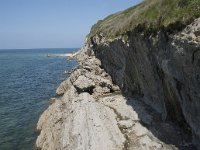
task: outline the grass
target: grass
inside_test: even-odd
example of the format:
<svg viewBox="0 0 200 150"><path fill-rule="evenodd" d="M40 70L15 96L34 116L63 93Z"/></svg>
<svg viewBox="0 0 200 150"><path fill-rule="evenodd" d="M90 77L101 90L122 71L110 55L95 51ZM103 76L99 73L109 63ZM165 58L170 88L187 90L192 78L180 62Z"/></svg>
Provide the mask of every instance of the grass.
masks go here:
<svg viewBox="0 0 200 150"><path fill-rule="evenodd" d="M107 17L103 20L98 21L92 28L90 34L87 36L90 38L99 33L103 33L106 38L109 39L115 38L124 34L128 31L132 30L140 24L145 25L143 26L148 27L150 26L154 28L158 28L162 26L166 27L177 22L180 22L184 24L196 18L200 17L200 0L144 0L143 2L135 6L131 7L126 10L111 15Z"/></svg>

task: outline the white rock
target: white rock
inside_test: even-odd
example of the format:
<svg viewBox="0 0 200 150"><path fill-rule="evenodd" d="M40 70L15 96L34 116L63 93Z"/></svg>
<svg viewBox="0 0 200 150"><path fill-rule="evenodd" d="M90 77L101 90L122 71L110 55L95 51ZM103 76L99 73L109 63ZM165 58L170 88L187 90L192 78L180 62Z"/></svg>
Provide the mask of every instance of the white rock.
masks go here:
<svg viewBox="0 0 200 150"><path fill-rule="evenodd" d="M91 79L87 78L84 76L79 76L77 80L74 82L74 86L84 91L85 90L87 89L95 86L95 84Z"/></svg>
<svg viewBox="0 0 200 150"><path fill-rule="evenodd" d="M68 79L64 81L59 85L59 86L56 91L56 94L61 95L65 93L71 86L72 85L69 79Z"/></svg>
<svg viewBox="0 0 200 150"><path fill-rule="evenodd" d="M136 123L133 127L133 132L138 136L142 136L148 133L148 132L147 128L146 128L139 123Z"/></svg>
<svg viewBox="0 0 200 150"><path fill-rule="evenodd" d="M129 128L133 126L134 122L133 121L129 119L130 120L120 120L118 123L119 127L122 128Z"/></svg>

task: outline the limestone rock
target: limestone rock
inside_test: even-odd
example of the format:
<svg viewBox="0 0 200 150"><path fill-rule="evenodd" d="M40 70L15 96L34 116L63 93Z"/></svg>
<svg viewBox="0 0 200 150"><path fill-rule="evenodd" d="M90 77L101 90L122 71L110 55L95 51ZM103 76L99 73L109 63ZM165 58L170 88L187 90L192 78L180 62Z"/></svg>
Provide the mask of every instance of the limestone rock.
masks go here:
<svg viewBox="0 0 200 150"><path fill-rule="evenodd" d="M129 119L130 120L120 120L118 123L119 127L122 128L131 128L134 124L134 122L133 121Z"/></svg>
<svg viewBox="0 0 200 150"><path fill-rule="evenodd" d="M64 81L59 85L59 86L56 91L56 94L59 95L63 95L70 87L72 85L69 79L68 79Z"/></svg>
<svg viewBox="0 0 200 150"><path fill-rule="evenodd" d="M83 150L99 150L106 149L104 150L118 149L122 149L125 139L118 127L115 118L115 114L112 109L101 104L94 101L88 93L83 93L79 95L80 101L75 104L71 110L71 116L66 119L63 133L65 140L63 140L63 147L66 149L74 150L78 149Z"/></svg>
<svg viewBox="0 0 200 150"><path fill-rule="evenodd" d="M88 91L92 91L95 85L95 84L92 80L87 78L84 76L79 76L77 80L74 82L74 86L79 90L82 92Z"/></svg>
<svg viewBox="0 0 200 150"><path fill-rule="evenodd" d="M114 40L107 45L95 43L98 39L94 40L96 36L93 37L93 46L92 48L95 55L101 62L102 66L112 78L112 81L119 86L122 91L123 95L133 97L142 101L152 109L161 114L162 121L170 119L174 120L186 128L189 127L193 135L193 143L200 149L200 105L200 68L199 70L200 64L199 62L200 58L200 44L199 40L200 22L200 18L198 18L189 25L184 28L180 32L171 34L162 29L156 31L156 35L152 32L145 28L141 30L130 31L128 35L128 46L123 43L122 39L118 39ZM151 125L153 114L148 115L152 117L146 117L146 123ZM135 111L139 114L143 114L138 110Z"/></svg>
<svg viewBox="0 0 200 150"><path fill-rule="evenodd" d="M123 149L124 144L125 140L124 136L121 132L117 125L117 121L115 119L116 115L113 110L106 106L96 102L92 97L92 96L87 93L82 93L78 95L78 97L74 96L70 101L57 101L48 108L43 114L40 119L38 123L38 129L41 130L40 136L38 138L36 143L38 147L42 148L44 150L62 149L78 150L76 149L85 150L92 150L94 149L99 150L106 149L104 150L117 149ZM69 97L73 92L69 90L67 94Z"/></svg>
<svg viewBox="0 0 200 150"><path fill-rule="evenodd" d="M41 131L39 136L38 137L36 143L37 147L39 147L44 150L50 150L61 149L60 138L61 131L62 125L62 103L60 100L56 100L52 105L50 105L48 109L43 113L38 122L37 127L38 130Z"/></svg>
<svg viewBox="0 0 200 150"><path fill-rule="evenodd" d="M133 127L133 131L136 135L137 136L142 136L146 134L147 134L148 131L145 127L138 123L136 123Z"/></svg>
<svg viewBox="0 0 200 150"><path fill-rule="evenodd" d="M96 97L99 96L110 93L110 89L106 87L96 86L93 91L94 91L95 94L92 94Z"/></svg>
<svg viewBox="0 0 200 150"><path fill-rule="evenodd" d="M62 97L60 99L56 99L41 116L37 125L37 129L41 131L37 139L36 145L43 150L119 150L127 149L128 150L160 150L195 149L193 144L200 147L200 128L199 91L200 87L199 74L199 63L200 55L198 39L199 33L200 19L196 19L194 23L188 26L182 31L173 35L169 35L163 30L158 31L156 36L148 32L138 31L129 32L129 43L125 44L122 39L119 38L107 44L103 44L103 35L93 37L93 43L87 42L76 56L80 60L80 65L71 71L70 77L59 86L56 93ZM185 132L186 127L192 130L193 142L191 138L190 131ZM181 124L183 128L177 125L177 123Z"/></svg>

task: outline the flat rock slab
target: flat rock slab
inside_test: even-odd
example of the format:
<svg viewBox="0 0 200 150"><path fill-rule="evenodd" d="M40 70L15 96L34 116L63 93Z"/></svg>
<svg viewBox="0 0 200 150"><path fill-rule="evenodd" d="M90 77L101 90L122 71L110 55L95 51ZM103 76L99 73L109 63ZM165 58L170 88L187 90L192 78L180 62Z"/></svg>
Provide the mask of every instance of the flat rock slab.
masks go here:
<svg viewBox="0 0 200 150"><path fill-rule="evenodd" d="M92 97L87 93L84 93L79 95L79 100L78 102L74 104L73 108L71 110L72 113L70 115L66 120L64 124L63 139L63 145L64 149L73 150L109 150L113 149L114 150L123 149L125 139L123 135L117 125L117 121L115 120L116 116L112 109L94 101Z"/></svg>
<svg viewBox="0 0 200 150"><path fill-rule="evenodd" d="M90 94L86 93L82 93L77 96L72 97L74 91L71 88L65 95L66 98L70 97L70 101L67 99L66 104L64 99L61 101L55 101L43 114L40 118L37 129L41 130L40 135L37 140L36 145L44 150L120 150L124 148L125 137L121 132L117 124L116 115L113 110L106 106L100 103L96 102Z"/></svg>
<svg viewBox="0 0 200 150"><path fill-rule="evenodd" d="M105 71L100 68L100 62L94 58L90 58L85 61L83 66L79 66L71 73L70 77L59 86L57 90L57 94L62 96L58 99L54 99L52 105L43 113L38 122L37 129L41 131L36 143L37 147L43 150L154 150L173 150L178 148L176 146L168 144L174 142L166 142L162 141L163 137L167 138L171 137L175 140L181 138L178 136L167 136L175 133L177 128L174 128L173 125L165 123L160 124L160 114L154 111L142 101L127 97L122 96L118 86L114 85L110 76ZM183 140L178 140L175 144L180 142Z"/></svg>

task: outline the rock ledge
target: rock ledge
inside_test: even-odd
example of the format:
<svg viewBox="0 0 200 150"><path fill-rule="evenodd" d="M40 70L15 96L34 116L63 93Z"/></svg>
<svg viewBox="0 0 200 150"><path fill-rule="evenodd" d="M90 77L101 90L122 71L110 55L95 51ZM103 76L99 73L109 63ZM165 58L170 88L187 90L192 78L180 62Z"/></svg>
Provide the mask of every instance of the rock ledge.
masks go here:
<svg viewBox="0 0 200 150"><path fill-rule="evenodd" d="M149 109L149 107L140 101L132 98L122 96L122 95L118 86L113 84L111 77L101 67L101 62L93 56L84 55L84 57L79 58L80 64L76 69L73 69L69 78L61 83L56 92L62 97L58 99L54 99L54 102L49 107L41 116L36 127L40 132L36 142L37 147L43 150L129 150L164 149L168 150L177 149L182 146L183 141L184 142L188 139L183 137L186 135L179 135L177 131L183 134L181 130L177 126L172 123L165 123L161 121L161 116L157 113ZM173 144L166 144L165 142L158 138L157 134L153 133L154 130L170 141L169 142L173 140ZM171 136L173 133L173 139Z"/></svg>

